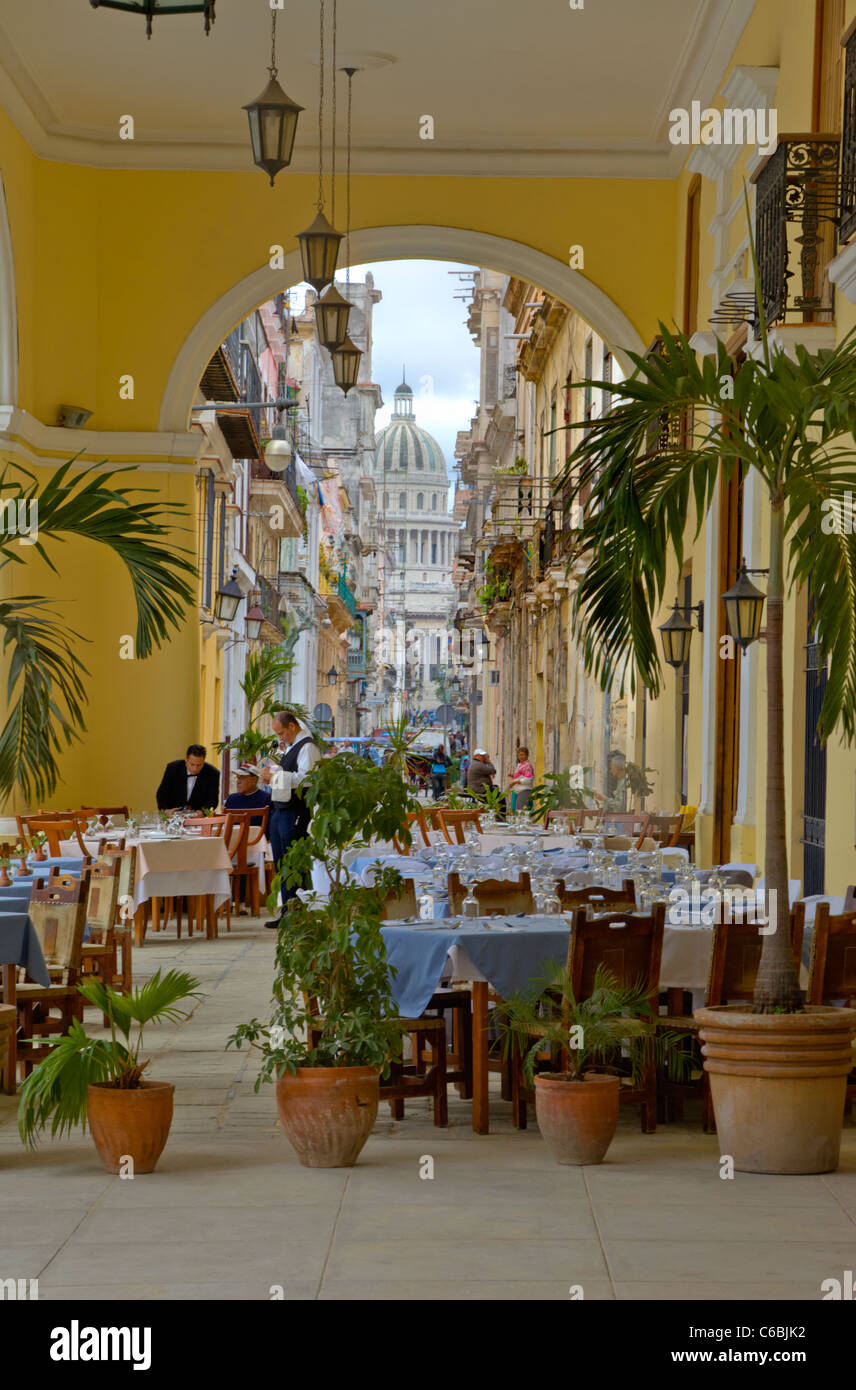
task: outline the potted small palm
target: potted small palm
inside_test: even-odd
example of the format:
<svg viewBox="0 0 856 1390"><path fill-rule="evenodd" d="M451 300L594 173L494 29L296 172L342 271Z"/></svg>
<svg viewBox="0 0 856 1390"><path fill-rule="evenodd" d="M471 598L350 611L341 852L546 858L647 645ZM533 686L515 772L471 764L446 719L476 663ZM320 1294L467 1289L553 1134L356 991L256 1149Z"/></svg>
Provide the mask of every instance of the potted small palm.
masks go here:
<svg viewBox="0 0 856 1390"><path fill-rule="evenodd" d="M279 1119L302 1164L309 1167L353 1166L367 1139L377 1114L379 1078L391 1059L400 1056L401 1034L381 930L384 896L401 886L401 876L392 870L381 871L370 888L352 879L345 863L346 850L397 837L411 843L404 817L414 804L395 761L380 768L350 753L318 761L300 788L312 812L308 835L291 846L273 883L269 907L273 910L283 878L290 887L305 885L315 863L323 863L331 880L328 898L307 892L289 902L278 930L271 1015L265 1022L256 1018L237 1027L226 1046L249 1044L261 1052L262 1064L254 1086L275 1081Z"/></svg>
<svg viewBox="0 0 856 1390"><path fill-rule="evenodd" d="M20 1137L32 1148L49 1124L52 1138L88 1124L102 1163L109 1173L127 1172L131 1159L133 1176L153 1172L168 1137L173 1111L174 1083L144 1079L150 1061L141 1057L144 1026L159 1021L173 1022L187 1016L176 1005L198 995L198 981L184 972L155 973L147 982L126 996L94 979L77 986L83 998L107 1017L111 1037L93 1039L78 1020L73 1020L69 1033L60 1038L21 1085L18 1118Z"/></svg>
<svg viewBox="0 0 856 1390"><path fill-rule="evenodd" d="M766 503L769 535L766 605L766 696L767 736L764 864L771 930L764 935L752 1007L726 1005L697 1010L720 1142L740 1170L785 1173L829 1172L837 1165L856 1010L803 1004L789 933L785 771L784 604L786 589L811 584L820 665L830 665L816 733L824 740L837 728L849 744L856 738L856 538L841 519L856 486L856 333L851 332L833 349L811 353L797 346L795 361L771 343L750 225L758 324L755 353L738 362L717 339L716 354L699 360L687 336L660 323L660 350L645 357L629 351L635 369L608 411L592 423L565 466L571 501L586 509L569 564L579 576L572 604L572 624L586 667L606 689L622 688L631 676L656 697L663 687L652 618L667 598L675 562L680 573L687 532L698 534L720 488L739 470ZM606 382L580 382L580 386L614 389Z"/></svg>
<svg viewBox="0 0 856 1390"><path fill-rule="evenodd" d="M668 1055L673 1075L682 1076L689 1061L681 1036L658 1031L644 982L623 986L603 964L595 972L592 991L586 1000L576 1001L567 969L551 972L543 981L497 1005L493 1016L503 1037L504 1049L520 1059L524 1078L534 1089L538 1126L554 1160L561 1165L588 1165L602 1162L617 1129L621 1075L629 1073L633 1085L639 1083L646 1060L653 1054L660 1062ZM564 1072L536 1071L537 1059L548 1049L567 1058ZM614 1068L619 1055L623 1064L622 1074Z"/></svg>

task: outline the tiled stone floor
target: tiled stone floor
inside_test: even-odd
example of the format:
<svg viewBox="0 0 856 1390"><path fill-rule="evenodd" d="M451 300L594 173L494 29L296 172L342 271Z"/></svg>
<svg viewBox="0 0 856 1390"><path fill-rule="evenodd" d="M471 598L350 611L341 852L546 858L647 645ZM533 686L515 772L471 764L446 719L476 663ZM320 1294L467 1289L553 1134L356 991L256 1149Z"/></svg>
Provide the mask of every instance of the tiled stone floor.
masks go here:
<svg viewBox="0 0 856 1390"><path fill-rule="evenodd" d="M253 1093L256 1064L245 1052L223 1051L235 1023L266 1011L275 935L243 917L216 941L176 942L173 932L152 937L134 957L137 978L176 965L199 976L205 996L186 1023L151 1031L152 1075L177 1084L172 1134L155 1174L127 1182L102 1171L88 1133L26 1153L16 1133L14 1099L0 1097L0 1278L38 1278L40 1299L269 1299L281 1289L284 1299L568 1300L572 1286L582 1286L584 1299L817 1300L822 1282L856 1266L856 1126L847 1122L839 1172L825 1177L720 1176L716 1138L703 1135L696 1117L644 1137L632 1112L625 1115L603 1166L566 1170L551 1163L535 1125L522 1134L512 1131L508 1106L495 1095L490 1136L472 1134L469 1107L451 1091L449 1130L433 1129L427 1101L414 1101L400 1124L383 1111L358 1165L352 1170L311 1171L301 1167L278 1128L272 1087ZM426 1154L434 1159L434 1179L420 1178Z"/></svg>

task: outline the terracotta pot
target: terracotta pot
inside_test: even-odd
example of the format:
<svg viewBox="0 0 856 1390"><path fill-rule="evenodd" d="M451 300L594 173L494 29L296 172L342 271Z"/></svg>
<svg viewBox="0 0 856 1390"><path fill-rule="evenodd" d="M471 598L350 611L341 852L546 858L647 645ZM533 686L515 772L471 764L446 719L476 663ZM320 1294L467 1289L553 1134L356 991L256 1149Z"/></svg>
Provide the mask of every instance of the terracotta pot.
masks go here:
<svg viewBox="0 0 856 1390"><path fill-rule="evenodd" d="M619 1110L619 1077L592 1073L579 1080L574 1080L566 1073L543 1073L535 1076L535 1106L538 1125L552 1157L557 1163L565 1165L590 1165L602 1162L616 1130Z"/></svg>
<svg viewBox="0 0 856 1390"><path fill-rule="evenodd" d="M133 1158L133 1175L145 1174L153 1171L167 1141L173 1114L174 1083L149 1081L134 1089L121 1089L107 1083L96 1083L88 1086L88 1121L99 1156L107 1171L117 1173L124 1170L119 1160Z"/></svg>
<svg viewBox="0 0 856 1390"><path fill-rule="evenodd" d="M301 1163L308 1167L348 1167L354 1165L375 1122L379 1100L379 1082L377 1069L369 1067L314 1067L297 1069L296 1075L284 1074L276 1083L277 1108L281 1124Z"/></svg>
<svg viewBox="0 0 856 1390"><path fill-rule="evenodd" d="M854 1063L852 1041L856 1028L856 1009L809 1005L803 1014L753 1014L743 1005L726 1005L695 1010L716 1119L720 1152L733 1158L735 1168L741 1171L787 1174L820 1173L834 1170L838 1164L847 1075Z"/></svg>

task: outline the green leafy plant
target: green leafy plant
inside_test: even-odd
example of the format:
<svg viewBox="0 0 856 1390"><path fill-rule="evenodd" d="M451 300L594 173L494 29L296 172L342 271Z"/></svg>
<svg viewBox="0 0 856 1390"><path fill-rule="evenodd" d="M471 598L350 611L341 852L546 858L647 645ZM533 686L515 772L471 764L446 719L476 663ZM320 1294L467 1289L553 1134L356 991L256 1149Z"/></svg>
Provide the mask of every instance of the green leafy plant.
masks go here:
<svg viewBox="0 0 856 1390"><path fill-rule="evenodd" d="M286 634L286 641L278 645L264 645L249 653L246 660L245 673L239 684L244 694L248 715L248 726L242 734L215 744L219 752L229 750L239 762L254 762L273 753L279 744L270 727L270 717L283 707L283 701L277 694L277 690L294 669L295 659L294 648L303 626L290 628L283 619L283 629ZM288 708L292 709L301 723L312 729L317 741L322 741L307 710L288 701Z"/></svg>
<svg viewBox="0 0 856 1390"><path fill-rule="evenodd" d="M634 368L610 410L590 423L566 465L570 501L587 504L570 559L581 573L570 610L585 668L608 690L644 685L655 697L662 690L662 670L653 623L684 557L687 533L698 535L721 489L739 470L766 503L769 533L766 594L766 684L767 738L764 866L767 891L775 893L783 929L764 935L753 1005L754 1012L803 1009L787 928L788 858L785 780L784 593L811 584L819 666L830 671L816 728L822 741L838 728L851 745L856 736L856 536L840 521L849 496L856 492L856 332L850 332L832 349L811 353L797 343L793 357L773 347L768 332L748 203L745 199L758 319L758 352L740 361L716 339L716 353L699 359L687 336L660 323L659 352L645 356L629 352Z"/></svg>
<svg viewBox="0 0 856 1390"><path fill-rule="evenodd" d="M588 783L588 778L592 771L591 766L586 766L581 769L584 780L582 785L577 785L572 777L570 768L562 770L557 773L546 773L542 782L533 786L528 803L529 814L533 819L543 821L548 811L559 810L586 809L594 793Z"/></svg>
<svg viewBox="0 0 856 1390"><path fill-rule="evenodd" d="M506 566L495 567L492 559L488 558L485 567L485 583L477 590L477 597L483 609L488 610L494 603L506 600L509 596L511 591L512 577L511 570Z"/></svg>
<svg viewBox="0 0 856 1390"><path fill-rule="evenodd" d="M188 1015L176 1007L182 1000L198 997L198 981L187 973L171 971L164 975L158 970L147 982L125 997L95 978L77 987L82 997L108 1017L110 1039L89 1037L81 1021L73 1020L69 1033L55 1041L54 1047L25 1080L20 1089L18 1123L23 1142L34 1148L42 1131L49 1125L52 1138L70 1133L75 1126L87 1127L87 1089L90 1084L108 1083L118 1089L138 1089L143 1083L143 1075L150 1062L141 1058L145 1025L160 1021L175 1022Z"/></svg>
<svg viewBox="0 0 856 1390"><path fill-rule="evenodd" d="M647 774L652 773L656 775L657 769L649 767L642 767L634 762L627 761L625 765L625 776L629 792L634 800L647 798L654 791L654 784L648 780Z"/></svg>
<svg viewBox="0 0 856 1390"><path fill-rule="evenodd" d="M615 975L602 964L596 968L591 996L579 1002L575 999L568 970L551 967L531 987L498 1004L492 1016L501 1034L506 1055L516 1040L525 1076L531 1085L539 1055L553 1048L566 1056L569 1079L581 1079L588 1071L623 1071L638 1085L644 1064L652 1052L657 1063L667 1065L675 1079L681 1079L692 1065L693 1055L684 1035L658 1030L644 981L622 986Z"/></svg>
<svg viewBox="0 0 856 1390"><path fill-rule="evenodd" d="M34 551L56 575L59 571L51 556L51 547L74 535L110 548L127 569L137 612L134 653L137 660L148 658L181 625L188 605L193 602L196 567L188 551L176 545L173 528L189 519L183 504L143 500L153 489L119 485L118 479L137 470L132 467L102 473L97 467L76 467L77 456L58 467L43 485L23 466L9 462L0 469L0 500L39 518L32 547L22 552L13 529L0 532L0 566L23 564ZM89 674L78 653L85 639L50 612L49 599L27 593L0 602L0 649L7 662L5 723L0 731L0 801L18 789L24 800L37 805L51 795L59 780L58 752L85 734L84 706L87 702L84 678Z"/></svg>
<svg viewBox="0 0 856 1390"><path fill-rule="evenodd" d="M349 752L318 761L300 787L312 814L308 835L292 844L275 876L269 906L275 912L281 881L296 889L306 884L316 861L325 865L331 882L326 902L311 894L290 900L278 931L271 1017L266 1022L256 1018L237 1027L226 1045L241 1047L245 1042L261 1051L263 1058L255 1088L299 1067L367 1065L383 1069L390 1057L399 1055L401 1031L390 990L391 980L381 931L383 898L401 885L401 876L393 869L382 870L370 888L352 880L344 860L347 849L397 837L409 844L412 838L404 823L407 812L416 806L395 763L380 768Z"/></svg>

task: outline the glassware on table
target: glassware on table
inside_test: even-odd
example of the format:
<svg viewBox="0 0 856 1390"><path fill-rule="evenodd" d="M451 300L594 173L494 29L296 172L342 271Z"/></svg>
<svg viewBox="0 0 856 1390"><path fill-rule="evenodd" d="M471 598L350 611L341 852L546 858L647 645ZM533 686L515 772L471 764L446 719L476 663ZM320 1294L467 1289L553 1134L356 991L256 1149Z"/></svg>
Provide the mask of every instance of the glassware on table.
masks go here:
<svg viewBox="0 0 856 1390"><path fill-rule="evenodd" d="M556 890L555 882L551 889L544 896L542 902L542 911L544 915L551 916L556 916L561 915L561 901Z"/></svg>
<svg viewBox="0 0 856 1390"><path fill-rule="evenodd" d="M431 894L426 891L419 896L418 903L418 916L420 920L433 920L435 914L434 907L434 899Z"/></svg>
<svg viewBox="0 0 856 1390"><path fill-rule="evenodd" d="M477 919L480 914L480 909L478 900L474 893L472 884L468 884L467 893L462 903L462 915L464 919L469 920Z"/></svg>

